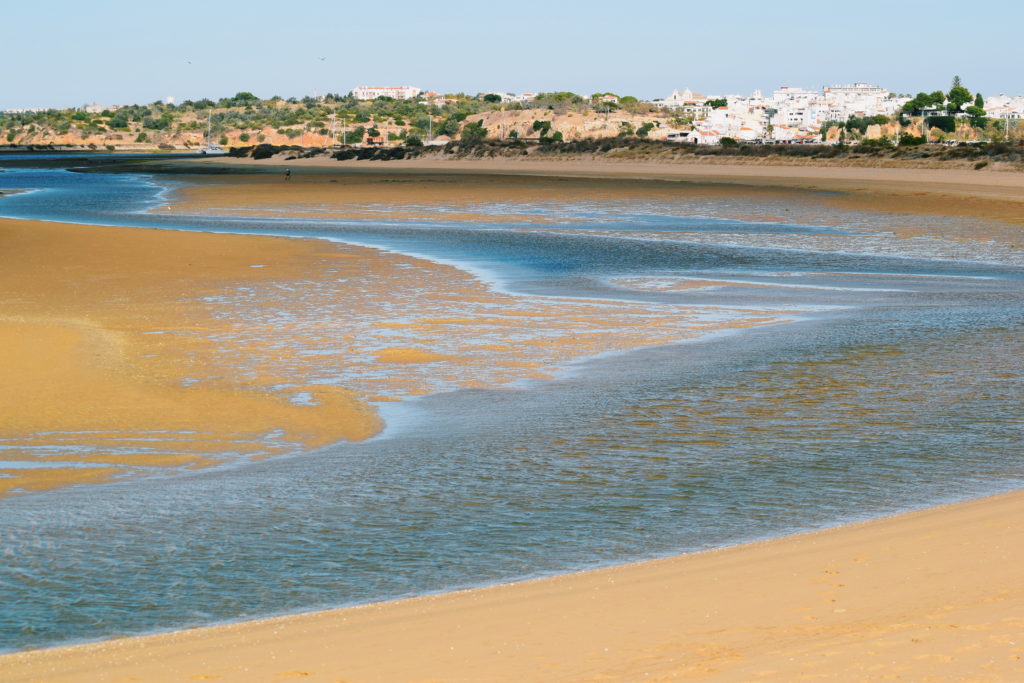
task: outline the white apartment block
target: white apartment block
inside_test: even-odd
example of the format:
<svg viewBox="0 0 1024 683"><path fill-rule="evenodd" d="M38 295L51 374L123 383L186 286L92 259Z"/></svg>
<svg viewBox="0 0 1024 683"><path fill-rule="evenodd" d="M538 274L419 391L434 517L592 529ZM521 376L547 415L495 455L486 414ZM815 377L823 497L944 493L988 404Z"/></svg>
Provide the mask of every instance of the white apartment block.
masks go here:
<svg viewBox="0 0 1024 683"><path fill-rule="evenodd" d="M536 98L536 93L525 93L519 94L495 91L483 94L489 94L498 95L501 99L501 103L522 103L530 101Z"/></svg>
<svg viewBox="0 0 1024 683"><path fill-rule="evenodd" d="M710 112L710 108L704 105L708 100L719 99L718 96L707 96L694 92L688 88L682 91L675 90L666 98L652 100L654 105L672 110L680 113L700 117L706 116Z"/></svg>
<svg viewBox="0 0 1024 683"><path fill-rule="evenodd" d="M864 117L877 115L894 116L907 100L893 97L885 89L865 83L827 86L818 91L783 85L766 98L759 90L748 96L728 95L727 106L705 112L695 124L695 134L688 139L699 144L717 144L722 137L730 137L739 141L814 142L820 141L819 130L826 121L845 121L852 116ZM687 93L676 93L661 102L679 102Z"/></svg>
<svg viewBox="0 0 1024 683"><path fill-rule="evenodd" d="M353 96L359 100L373 100L379 97L388 97L399 100L413 99L420 94L421 89L410 86L388 87L380 87L360 86L352 90Z"/></svg>
<svg viewBox="0 0 1024 683"><path fill-rule="evenodd" d="M995 119L1014 120L1024 119L1024 95L1010 96L1000 94L998 95L985 98L985 109L988 116Z"/></svg>

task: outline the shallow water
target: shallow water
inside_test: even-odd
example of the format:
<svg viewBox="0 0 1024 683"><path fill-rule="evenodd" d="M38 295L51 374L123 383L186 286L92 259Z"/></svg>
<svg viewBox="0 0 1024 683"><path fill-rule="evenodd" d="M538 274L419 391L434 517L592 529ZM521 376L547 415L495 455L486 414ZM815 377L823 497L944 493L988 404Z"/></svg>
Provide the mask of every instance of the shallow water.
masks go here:
<svg viewBox="0 0 1024 683"><path fill-rule="evenodd" d="M0 214L88 222L315 236L370 244L460 264L507 291L522 295L595 297L662 305L685 304L816 311L793 323L603 358L570 366L554 381L522 382L515 390L452 390L384 408L389 429L367 443L334 445L318 452L202 472L80 487L0 501L0 647L14 649L372 601L575 570L764 538L1017 488L1024 478L1024 304L1021 268L995 246L977 245L974 261L941 259L944 244L915 244L906 258L884 231L893 218L856 214L832 216L827 230L806 222L783 225L694 218L685 204L650 207L566 207L574 222L557 227L443 222L386 225L378 222L168 217L137 212L159 205L161 186L143 177L20 170L0 174L0 187L50 187L0 199ZM682 278L739 281L739 285L672 290ZM702 214L734 210L704 204Z"/></svg>

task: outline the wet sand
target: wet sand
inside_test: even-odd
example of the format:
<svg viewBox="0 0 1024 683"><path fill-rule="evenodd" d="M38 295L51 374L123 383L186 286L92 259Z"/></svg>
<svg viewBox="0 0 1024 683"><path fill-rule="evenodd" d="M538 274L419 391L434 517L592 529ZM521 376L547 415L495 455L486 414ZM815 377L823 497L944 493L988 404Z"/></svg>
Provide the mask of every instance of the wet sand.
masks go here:
<svg viewBox="0 0 1024 683"><path fill-rule="evenodd" d="M264 456L371 436L382 427L374 409L348 390L326 386L313 388L319 403L299 406L284 393L266 390L273 380L241 375L234 361L220 352L216 337L229 331L213 299L241 286L258 287L302 277L323 277L326 266L340 256L328 245L309 241L56 224L32 221L0 220L0 291L5 292L0 314L0 386L0 443L5 447L0 462L0 493L36 491L70 483L99 481L140 468L207 466L232 453Z"/></svg>
<svg viewBox="0 0 1024 683"><path fill-rule="evenodd" d="M93 483L119 476L304 452L339 441L367 439L384 427L372 404L455 388L504 386L520 380L549 378L568 362L603 353L682 341L707 332L775 323L786 318L757 311L623 305L617 302L520 297L499 293L463 270L401 255L322 241L4 220L0 222L0 286L6 295L0 313L0 350L8 361L0 367L0 495L38 491L72 483Z"/></svg>
<svg viewBox="0 0 1024 683"><path fill-rule="evenodd" d="M313 681L358 681L813 680L871 681L882 680L1020 680L1024 671L1024 493L1015 493L855 525L703 553L521 583L374 605L0 657L0 677L7 681L186 681L190 680L267 681L297 678Z"/></svg>
<svg viewBox="0 0 1024 683"><path fill-rule="evenodd" d="M390 198L395 204L448 204L471 209L479 201L532 201L616 198L717 197L743 196L812 202L821 206L899 214L971 217L1004 224L942 229L929 235L954 239L993 239L1024 248L1024 173L1014 171L777 166L754 164L486 160L408 160L388 162L341 162L321 158L288 160L213 159L198 163L243 171L265 169L270 175L234 175L212 180L204 187L190 188L183 196L183 204L196 207L237 206L238 193L251 184L262 185L247 211L270 212L285 205L323 217L362 217L366 204L375 204ZM294 168L293 183L287 187L273 172L287 167ZM925 234L919 227L901 232L907 236ZM480 219L467 209L468 218Z"/></svg>

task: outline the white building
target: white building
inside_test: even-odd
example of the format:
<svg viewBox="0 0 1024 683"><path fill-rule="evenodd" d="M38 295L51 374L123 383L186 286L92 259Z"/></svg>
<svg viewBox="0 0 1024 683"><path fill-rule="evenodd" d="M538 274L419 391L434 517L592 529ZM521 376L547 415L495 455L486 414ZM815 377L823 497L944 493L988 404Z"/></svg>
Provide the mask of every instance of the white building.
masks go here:
<svg viewBox="0 0 1024 683"><path fill-rule="evenodd" d="M705 110L694 125L696 131L688 139L699 144L718 144L722 137L729 137L739 141L758 142L802 143L820 141L820 129L826 121L846 121L852 116L894 115L906 100L901 98L893 98L887 90L864 83L849 85L826 86L819 91L784 85L777 89L766 99L759 90L748 96L728 95L726 106ZM682 107L685 100L692 102L696 98L693 93L675 91L663 106Z"/></svg>
<svg viewBox="0 0 1024 683"><path fill-rule="evenodd" d="M485 94L499 95L502 103L521 103L529 101L536 98L536 95L532 93L517 94L504 92L493 91Z"/></svg>
<svg viewBox="0 0 1024 683"><path fill-rule="evenodd" d="M690 114L696 118L705 117L711 108L704 105L708 100L719 99L715 96L707 97L688 88L682 91L675 90L666 98L653 100L652 103L657 106L669 109L684 114Z"/></svg>
<svg viewBox="0 0 1024 683"><path fill-rule="evenodd" d="M379 87L362 86L355 88L352 92L354 97L359 100L373 100L379 97L387 97L399 100L413 99L420 94L421 89L410 86L388 87Z"/></svg>
<svg viewBox="0 0 1024 683"><path fill-rule="evenodd" d="M987 116L997 119L1012 120L1024 119L1024 95L1010 96L1000 94L998 95L985 98L985 109Z"/></svg>

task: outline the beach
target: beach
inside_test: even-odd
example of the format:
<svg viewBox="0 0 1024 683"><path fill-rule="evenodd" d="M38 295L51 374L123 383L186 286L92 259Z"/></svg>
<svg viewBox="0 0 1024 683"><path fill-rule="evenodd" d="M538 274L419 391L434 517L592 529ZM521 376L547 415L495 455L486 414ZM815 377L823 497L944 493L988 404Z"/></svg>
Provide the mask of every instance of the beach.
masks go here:
<svg viewBox="0 0 1024 683"><path fill-rule="evenodd" d="M6 681L185 681L190 680L271 681L291 678L314 681L846 680L1018 681L1024 669L1024 593L1021 582L1024 495L1016 493L831 530L663 560L484 589L339 610L0 657L0 673Z"/></svg>
<svg viewBox="0 0 1024 683"><path fill-rule="evenodd" d="M15 361L1 367L3 435L18 460L43 459L32 451L56 432L81 449L64 467L0 469L0 493L23 494L140 476L164 468L199 471L240 457L253 461L369 439L387 427L377 407L447 390L495 389L551 379L570 363L604 354L669 346L711 334L777 325L797 318L804 309L678 305L656 310L645 303L515 296L452 265L391 251L313 239L92 226L0 219L0 285L7 296L0 317L0 348ZM1024 675L1024 596L1021 585L1023 494L1013 493L782 538L535 580L368 605L0 656L0 678L11 681L148 680L498 681L503 680L1015 680ZM394 220L444 219L456 223L516 222L515 210L496 215L485 203L608 202L745 199L789 202L816 218L834 209L983 220L951 223L912 221L896 239L928 238L996 246L1010 254L1024 245L1024 174L896 169L835 169L474 161L357 163L317 160L258 162L215 159L202 164L268 170L267 174L218 174L177 190L160 214L372 220L383 211ZM708 291L737 286L735 280L704 278L664 282L622 277L612 283L636 291ZM845 387L833 379L801 392L840 393ZM801 373L827 373L829 363L810 358ZM599 447L596 439L573 445L575 458ZM786 214L749 216L741 205L735 219L787 219ZM744 287L784 290L787 285L761 282ZM294 170L288 182L278 172L286 165ZM764 403L759 412L789 409ZM649 412L637 424L659 421Z"/></svg>
<svg viewBox="0 0 1024 683"><path fill-rule="evenodd" d="M330 182L321 173L351 170L406 174L412 179L421 174L444 174L477 176L558 178L557 185L543 189L540 197L554 193L564 196L564 188L581 179L603 180L610 193L631 193L631 186L616 185L614 180L655 181L660 191L715 195L740 192L762 197L781 192L810 193L799 198L838 208L872 210L911 215L957 216L994 219L1018 226L1024 224L1024 173L1009 171L974 171L958 169L876 168L751 163L741 164L707 160L703 163L651 163L572 160L522 161L513 160L423 159L382 162L339 161L321 157L305 159L211 159L201 164L225 168L279 170L289 167L295 168L295 179L307 182ZM205 188L195 189L185 195L185 200L210 205L227 198L215 182ZM1022 246L1020 230L1001 231L996 237ZM256 207L274 204L276 192L255 201ZM263 183L259 176L231 179L240 183ZM429 193L450 199L442 187L434 186ZM636 184L633 193L651 192L652 186ZM410 191L409 201L424 199ZM474 194L462 195L463 201L472 202ZM502 190L491 183L491 190L501 196ZM391 187L386 189L402 193L402 188ZM984 239L985 234L972 237Z"/></svg>

